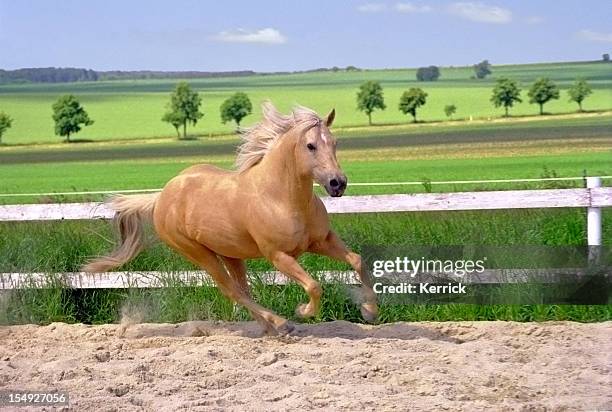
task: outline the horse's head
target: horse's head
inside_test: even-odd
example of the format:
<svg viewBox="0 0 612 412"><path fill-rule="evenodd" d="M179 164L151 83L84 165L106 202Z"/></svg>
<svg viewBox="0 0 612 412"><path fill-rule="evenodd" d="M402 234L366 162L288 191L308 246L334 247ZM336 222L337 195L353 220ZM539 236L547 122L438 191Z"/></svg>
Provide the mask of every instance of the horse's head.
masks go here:
<svg viewBox="0 0 612 412"><path fill-rule="evenodd" d="M336 157L336 139L329 130L334 120L336 110L332 110L325 119L317 122L314 126L307 129L301 136L296 147L296 159L301 166L301 172L309 175L318 183L323 186L329 195L333 197L338 197L342 196L347 186L347 179L340 167Z"/></svg>

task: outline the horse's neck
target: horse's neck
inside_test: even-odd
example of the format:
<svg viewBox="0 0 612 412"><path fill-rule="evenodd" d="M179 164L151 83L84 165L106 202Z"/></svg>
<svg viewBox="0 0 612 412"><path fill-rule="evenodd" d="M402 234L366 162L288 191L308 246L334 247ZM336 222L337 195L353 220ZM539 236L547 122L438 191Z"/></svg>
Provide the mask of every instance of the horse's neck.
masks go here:
<svg viewBox="0 0 612 412"><path fill-rule="evenodd" d="M313 197L313 182L311 177L300 175L295 157L295 149L297 141L297 136L283 136L273 149L263 158L260 164L256 166L258 178L258 187L264 189L267 194L272 196L278 201L287 202L289 207L293 210L308 211Z"/></svg>

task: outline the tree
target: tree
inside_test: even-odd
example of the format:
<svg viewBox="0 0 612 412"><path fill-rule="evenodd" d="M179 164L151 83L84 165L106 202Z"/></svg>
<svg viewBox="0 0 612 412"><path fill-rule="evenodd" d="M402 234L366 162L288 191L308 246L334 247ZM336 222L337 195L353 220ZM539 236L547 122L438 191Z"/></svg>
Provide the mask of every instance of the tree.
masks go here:
<svg viewBox="0 0 612 412"><path fill-rule="evenodd" d="M514 102L522 102L520 95L521 91L516 81L506 78L499 78L497 81L492 94L491 101L495 107L503 106L505 109L505 116L508 117L508 109L514 105Z"/></svg>
<svg viewBox="0 0 612 412"><path fill-rule="evenodd" d="M602 55L602 60L605 62L609 62L610 60L610 55L607 53L606 53Z"/></svg>
<svg viewBox="0 0 612 412"><path fill-rule="evenodd" d="M540 110L540 115L544 114L543 109L543 105L550 100L559 98L559 90L557 86L552 81L547 78L541 78L536 80L528 92L528 96L530 97L530 103L535 103L539 104Z"/></svg>
<svg viewBox="0 0 612 412"><path fill-rule="evenodd" d="M425 105L427 96L428 94L419 88L412 88L403 93L400 99L399 109L402 113L406 114L410 113L413 117L413 122L417 122L416 116L416 112L419 107Z"/></svg>
<svg viewBox="0 0 612 412"><path fill-rule="evenodd" d="M242 92L238 92L233 95L224 101L220 108L222 121L224 124L229 121L235 121L238 128L242 119L252 113L252 105L250 100L246 94Z"/></svg>
<svg viewBox="0 0 612 412"><path fill-rule="evenodd" d="M591 94L592 90L589 84L585 80L579 79L572 85L568 91L568 94L570 98L569 100L578 103L579 107L579 111L581 112L583 111L582 104L583 100Z"/></svg>
<svg viewBox="0 0 612 412"><path fill-rule="evenodd" d="M52 106L53 112L52 117L55 123L55 133L56 135L65 137L67 142L70 142L70 135L79 132L83 126L93 125L94 121L90 119L86 111L81 105L74 95L69 94L60 97Z"/></svg>
<svg viewBox="0 0 612 412"><path fill-rule="evenodd" d="M453 114L455 114L457 109L455 105L454 104L450 104L445 106L444 111L447 117L452 118Z"/></svg>
<svg viewBox="0 0 612 412"><path fill-rule="evenodd" d="M183 118L179 112L177 112L169 111L164 114L162 118L162 121L169 123L175 128L177 134L177 138L180 139L180 133L179 128L183 123Z"/></svg>
<svg viewBox="0 0 612 412"><path fill-rule="evenodd" d="M161 119L169 123L174 126L178 133L178 127L182 125L183 131L183 138L187 138L186 131L188 122L194 126L198 123L197 122L204 114L199 111L201 104L201 98L198 93L193 91L187 82L179 82L171 96L171 100L168 106L168 110Z"/></svg>
<svg viewBox="0 0 612 412"><path fill-rule="evenodd" d="M0 144L2 141L2 136L12 125L12 123L13 119L5 113L4 112L0 112Z"/></svg>
<svg viewBox="0 0 612 412"><path fill-rule="evenodd" d="M386 106L384 102L383 90L379 82L373 81L367 81L360 86L360 90L357 94L357 106L358 110L365 112L368 116L369 125L372 125L371 113L376 109L386 110Z"/></svg>
<svg viewBox="0 0 612 412"><path fill-rule="evenodd" d="M437 81L440 76L440 72L438 66L431 66L418 68L416 73L416 77L418 81Z"/></svg>
<svg viewBox="0 0 612 412"><path fill-rule="evenodd" d="M484 79L487 75L491 74L491 66L488 60L483 60L483 61L477 64L473 65L473 66L475 73L476 78L480 79Z"/></svg>

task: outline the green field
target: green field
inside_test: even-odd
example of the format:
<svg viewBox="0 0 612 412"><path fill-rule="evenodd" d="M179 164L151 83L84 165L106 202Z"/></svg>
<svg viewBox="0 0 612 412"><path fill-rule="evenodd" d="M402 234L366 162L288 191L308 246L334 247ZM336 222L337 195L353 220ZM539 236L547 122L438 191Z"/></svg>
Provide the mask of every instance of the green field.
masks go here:
<svg viewBox="0 0 612 412"><path fill-rule="evenodd" d="M568 101L566 89L577 78L586 78L595 91L584 103L585 110L612 110L612 65L600 62L499 66L495 66L491 77L484 80L471 80L471 68L442 68L440 81L434 82L415 82L415 70L372 70L357 72L327 72L284 75L260 75L232 78L194 79L189 83L202 94L204 117L191 131L192 135L204 136L233 132L233 125L223 125L220 120L219 107L222 101L236 91L246 91L256 106L265 99L270 99L284 111L297 103L308 106L324 114L334 106L338 113L336 127L358 126L367 124L366 116L356 110L355 96L359 84L366 80L382 81L388 108L383 112L375 112L373 116L375 124L406 123L409 119L397 110L399 97L404 90L415 86L423 88L429 95L427 104L419 113L420 120L431 121L444 119L443 107L448 104L454 104L459 108L454 118L487 118L501 116L502 110L493 107L489 101L494 81L498 77L507 76L521 81L523 89L523 102L512 109L511 115L537 114L537 106L528 104L525 88L538 77L547 76L556 81L562 90L560 99L545 105L545 111L552 113L574 112L577 107ZM134 80L60 84L0 85L0 110L9 113L14 119L14 125L2 139L7 144L17 144L60 141L54 134L51 116L51 105L61 94L72 93L78 96L96 123L79 133L75 138L97 140L174 136L174 129L161 121L169 93L177 82L170 80ZM255 123L260 116L257 108L254 114L245 119L245 125Z"/></svg>
<svg viewBox="0 0 612 412"><path fill-rule="evenodd" d="M612 176L610 157L612 153L612 115L592 117L494 124L447 126L421 126L417 129L401 130L383 130L377 135L341 135L338 156L349 178L347 195L425 191L425 186L351 186L350 182L446 181L581 176L585 170L589 175ZM66 145L4 148L0 168L0 203L17 203L55 200L68 201L99 199L103 196L5 196L11 194L73 192L159 188L183 169L195 163L212 163L222 167L231 168L238 139L228 137L223 139L184 141L160 141L145 143ZM512 185L500 184L463 186L443 185L431 187L435 191L480 190L539 187L550 183Z"/></svg>

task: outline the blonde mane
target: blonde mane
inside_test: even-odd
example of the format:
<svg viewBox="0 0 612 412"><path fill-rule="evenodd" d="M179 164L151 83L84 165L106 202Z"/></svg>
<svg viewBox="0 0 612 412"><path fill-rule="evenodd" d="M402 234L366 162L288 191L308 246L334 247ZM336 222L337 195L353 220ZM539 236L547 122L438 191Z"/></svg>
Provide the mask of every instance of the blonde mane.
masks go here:
<svg viewBox="0 0 612 412"><path fill-rule="evenodd" d="M317 126L322 121L318 114L308 108L301 106L294 107L290 115L284 115L279 112L270 101L266 101L262 105L263 120L259 123L252 127L241 131L241 137L242 143L238 148L237 157L235 163L237 170L241 172L249 169L259 163L264 156L268 153L279 139L282 136L294 127L299 126L306 128Z"/></svg>

